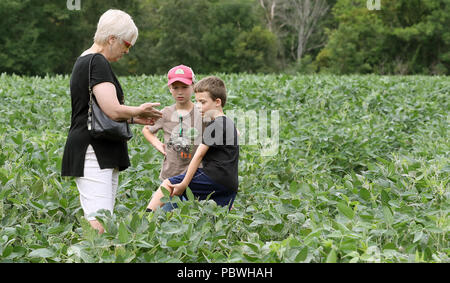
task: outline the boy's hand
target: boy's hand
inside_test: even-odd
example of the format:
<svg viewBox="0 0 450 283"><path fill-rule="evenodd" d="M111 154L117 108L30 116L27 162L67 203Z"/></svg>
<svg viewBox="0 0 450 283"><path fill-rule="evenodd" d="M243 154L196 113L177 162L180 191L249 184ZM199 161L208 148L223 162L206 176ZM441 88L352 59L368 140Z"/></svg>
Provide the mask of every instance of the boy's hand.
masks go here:
<svg viewBox="0 0 450 283"><path fill-rule="evenodd" d="M165 144L159 141L156 145L155 148L165 156L167 155L166 151L165 150L166 146L165 148Z"/></svg>
<svg viewBox="0 0 450 283"><path fill-rule="evenodd" d="M187 185L186 185L182 182L183 183L175 184L176 185L168 184L168 185L171 190L171 197L176 196L181 196L183 194L187 187Z"/></svg>

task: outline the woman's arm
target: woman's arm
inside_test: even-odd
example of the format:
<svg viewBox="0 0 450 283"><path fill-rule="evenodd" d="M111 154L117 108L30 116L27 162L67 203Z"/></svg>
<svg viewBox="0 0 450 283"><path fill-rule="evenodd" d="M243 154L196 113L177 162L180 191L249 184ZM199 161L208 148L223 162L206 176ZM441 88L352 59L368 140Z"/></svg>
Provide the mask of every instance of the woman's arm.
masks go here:
<svg viewBox="0 0 450 283"><path fill-rule="evenodd" d="M117 99L116 90L115 86L109 82L104 82L94 86L93 91L97 101L100 107L104 112L107 116L116 121L127 120L133 117L154 119L158 119L162 117L162 113L159 110L152 108L161 104L157 103L145 103L140 105L136 107L132 106L121 105ZM139 119L137 122L141 122Z"/></svg>
<svg viewBox="0 0 450 283"><path fill-rule="evenodd" d="M210 147L204 144L200 144L195 153L188 167L188 169L184 178L182 182L178 184L174 185L168 185L171 190L172 188L171 196L177 195L178 196L182 195L191 181L201 162L204 156Z"/></svg>

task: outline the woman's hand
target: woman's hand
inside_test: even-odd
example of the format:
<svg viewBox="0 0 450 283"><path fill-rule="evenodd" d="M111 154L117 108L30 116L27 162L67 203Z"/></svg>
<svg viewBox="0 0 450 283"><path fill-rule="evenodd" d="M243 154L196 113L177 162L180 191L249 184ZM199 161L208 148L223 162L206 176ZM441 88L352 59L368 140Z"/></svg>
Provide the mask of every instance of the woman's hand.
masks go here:
<svg viewBox="0 0 450 283"><path fill-rule="evenodd" d="M93 91L99 105L102 110L107 116L113 120L118 121L122 121L128 119L133 116L136 121L136 123L146 125L151 125L157 120L162 117L162 112L153 107L160 106L160 103L146 103L142 104L138 107L132 106L121 105L117 99L116 90L115 86L109 82L105 82L96 85L93 87ZM153 119L153 122L150 120L141 120L137 118L144 118Z"/></svg>
<svg viewBox="0 0 450 283"><path fill-rule="evenodd" d="M153 126L155 123L156 119L152 118L135 117L133 119L133 123L136 124L145 125L149 125Z"/></svg>
<svg viewBox="0 0 450 283"><path fill-rule="evenodd" d="M172 184L168 184L169 188L171 191L171 197L176 196L181 196L183 194L187 187L187 185L182 182L182 183L177 184L173 185Z"/></svg>
<svg viewBox="0 0 450 283"><path fill-rule="evenodd" d="M140 113L139 113L138 117L143 118L150 118L156 120L162 117L162 112L152 107L160 106L160 103L144 103L139 106Z"/></svg>

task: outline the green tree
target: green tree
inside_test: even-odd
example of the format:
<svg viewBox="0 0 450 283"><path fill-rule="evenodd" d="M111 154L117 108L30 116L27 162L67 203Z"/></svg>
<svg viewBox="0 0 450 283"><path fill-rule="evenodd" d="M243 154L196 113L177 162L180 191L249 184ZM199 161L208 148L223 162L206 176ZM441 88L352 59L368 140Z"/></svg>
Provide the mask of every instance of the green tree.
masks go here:
<svg viewBox="0 0 450 283"><path fill-rule="evenodd" d="M362 0L339 0L333 9L334 15L339 24L337 28L330 32L330 38L325 48L321 50L316 61L321 69L339 73L363 73L396 74L448 74L450 66L450 33L448 29L450 22L450 0L408 0L386 1L381 2L381 10L369 10L366 5L368 1Z"/></svg>
<svg viewBox="0 0 450 283"><path fill-rule="evenodd" d="M157 73L161 74L166 73L171 66L182 64L193 66L197 66L201 65L203 58L202 53L201 35L206 32L205 21L207 24L208 18L208 0L185 1L179 0L148 0L141 3L140 10L144 12L137 17L137 22L140 33L140 37L131 55L136 58L140 65L138 69L140 73L152 74Z"/></svg>
<svg viewBox="0 0 450 283"><path fill-rule="evenodd" d="M387 52L389 47L384 44L387 30L384 27L382 22L378 17L376 13L368 10L366 6L366 1L355 1L360 5L352 5L352 1L347 0L337 2L333 9L336 18L339 23L338 28L331 33L326 47L318 54L317 59L320 67L324 67L335 73L369 73L373 71L374 65L378 65L384 60L383 53Z"/></svg>
<svg viewBox="0 0 450 283"><path fill-rule="evenodd" d="M74 47L79 47L80 45L76 37L73 37L70 31L70 27L76 24L73 14L66 8L66 3L57 0L41 2L28 0L21 1L15 0L4 0L0 2L0 73L5 72L28 75L43 75L47 73L65 73L71 70L70 55Z"/></svg>
<svg viewBox="0 0 450 283"><path fill-rule="evenodd" d="M276 57L276 39L272 33L263 26L264 24L258 13L258 7L253 0L240 1L234 0L229 0L225 1L218 1L212 4L209 10L209 26L206 33L201 38L204 48L204 55L207 59L205 63L205 71L210 72L246 72L273 71L276 67L272 59Z"/></svg>
<svg viewBox="0 0 450 283"><path fill-rule="evenodd" d="M390 39L393 39L396 44L396 59L407 64L406 66L408 73L449 74L450 68L450 0L420 0L408 1L404 0L402 1L395 1L387 3L386 7L390 13L385 16L384 21L386 23L391 22L394 27L391 33Z"/></svg>
<svg viewBox="0 0 450 283"><path fill-rule="evenodd" d="M29 0L1 0L0 5L0 72L16 73L22 75L40 75L60 73L70 73L77 57L87 48L91 46L99 17L108 9L115 8L124 10L133 16L134 12L138 10L137 1L116 0L112 1L103 0L99 1L81 1L81 10L69 10L66 1L56 0L37 1ZM128 58L113 66L125 74L132 69L132 65Z"/></svg>
<svg viewBox="0 0 450 283"><path fill-rule="evenodd" d="M266 29L264 29L260 26L256 26L250 31L241 32L237 38L233 42L233 55L234 59L229 64L232 72L270 72L275 70L279 67L276 59L277 51L277 42L276 37L273 33Z"/></svg>
<svg viewBox="0 0 450 283"><path fill-rule="evenodd" d="M144 30L131 57L135 56L139 64L138 72L147 74L164 73L173 65L183 64L192 66L197 73L226 72L247 72L270 71L274 69L276 65L271 59L276 51L276 41L271 33L264 27L255 7L253 0L240 1L234 0L215 1L211 0L194 0L190 1L174 0L148 0L142 2L140 10L145 12L140 15L137 20Z"/></svg>

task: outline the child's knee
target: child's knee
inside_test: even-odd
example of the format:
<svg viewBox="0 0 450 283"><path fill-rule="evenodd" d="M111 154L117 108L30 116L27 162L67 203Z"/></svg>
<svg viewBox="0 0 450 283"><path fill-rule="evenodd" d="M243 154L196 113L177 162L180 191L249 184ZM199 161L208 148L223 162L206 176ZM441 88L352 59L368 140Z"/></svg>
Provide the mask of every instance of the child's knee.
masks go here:
<svg viewBox="0 0 450 283"><path fill-rule="evenodd" d="M165 179L162 183L161 186L166 187L164 188L169 189L168 185L172 185L172 184L169 179Z"/></svg>

